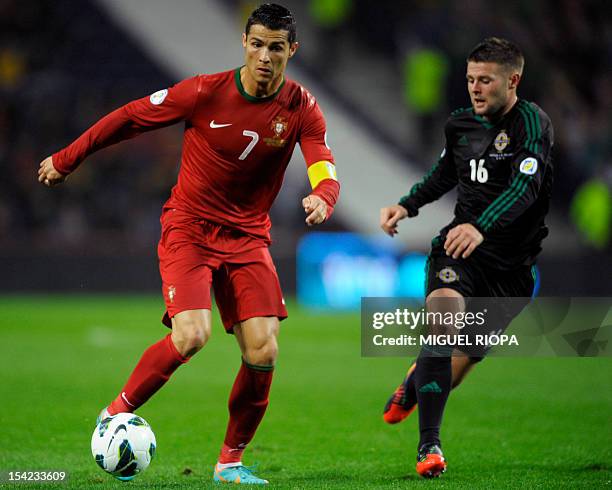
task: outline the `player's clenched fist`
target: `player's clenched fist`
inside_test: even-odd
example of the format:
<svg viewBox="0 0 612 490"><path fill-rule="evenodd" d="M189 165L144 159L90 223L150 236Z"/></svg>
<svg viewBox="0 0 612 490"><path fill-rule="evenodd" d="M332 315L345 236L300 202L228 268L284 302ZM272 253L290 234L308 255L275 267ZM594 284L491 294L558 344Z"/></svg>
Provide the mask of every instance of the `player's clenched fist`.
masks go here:
<svg viewBox="0 0 612 490"><path fill-rule="evenodd" d="M318 225L325 221L327 217L327 205L321 198L315 195L309 195L302 200L302 204L307 215L305 221L308 226Z"/></svg>
<svg viewBox="0 0 612 490"><path fill-rule="evenodd" d="M394 205L388 207L382 208L380 212L380 225L385 233L392 237L398 233L397 228L397 223L408 216L408 211L402 206L398 205Z"/></svg>
<svg viewBox="0 0 612 490"><path fill-rule="evenodd" d="M41 162L39 167L38 174L38 181L48 187L52 187L65 181L66 176L58 172L53 165L52 157L50 156Z"/></svg>
<svg viewBox="0 0 612 490"><path fill-rule="evenodd" d="M468 223L464 223L453 228L448 232L444 246L447 256L451 256L455 259L459 258L460 256L465 259L471 255L475 248L483 242L484 238L480 231L472 225Z"/></svg>

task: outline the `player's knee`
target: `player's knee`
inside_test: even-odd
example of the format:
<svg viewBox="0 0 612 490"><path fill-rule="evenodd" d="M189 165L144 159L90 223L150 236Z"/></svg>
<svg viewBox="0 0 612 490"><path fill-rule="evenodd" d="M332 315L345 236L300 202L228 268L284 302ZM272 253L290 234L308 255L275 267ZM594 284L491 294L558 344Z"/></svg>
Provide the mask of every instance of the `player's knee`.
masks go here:
<svg viewBox="0 0 612 490"><path fill-rule="evenodd" d="M432 291L427 297L428 300L434 298L463 298L463 296L457 291L453 289L449 288L439 288Z"/></svg>
<svg viewBox="0 0 612 490"><path fill-rule="evenodd" d="M172 338L178 351L184 356L188 357L192 356L200 350L207 342L211 333L210 324L206 320L203 315L186 315L173 322L173 327Z"/></svg>
<svg viewBox="0 0 612 490"><path fill-rule="evenodd" d="M428 311L433 312L449 312L463 311L465 308L465 301L462 295L453 289L449 288L440 288L431 292L427 297L426 302Z"/></svg>
<svg viewBox="0 0 612 490"><path fill-rule="evenodd" d="M178 351L185 357L191 357L201 349L206 343L210 335L211 334L204 329L193 325L188 325L179 332L173 332L172 337Z"/></svg>
<svg viewBox="0 0 612 490"><path fill-rule="evenodd" d="M275 336L271 336L264 341L256 345L247 347L245 351L245 359L248 363L256 365L263 365L267 366L275 363L278 353L278 345Z"/></svg>

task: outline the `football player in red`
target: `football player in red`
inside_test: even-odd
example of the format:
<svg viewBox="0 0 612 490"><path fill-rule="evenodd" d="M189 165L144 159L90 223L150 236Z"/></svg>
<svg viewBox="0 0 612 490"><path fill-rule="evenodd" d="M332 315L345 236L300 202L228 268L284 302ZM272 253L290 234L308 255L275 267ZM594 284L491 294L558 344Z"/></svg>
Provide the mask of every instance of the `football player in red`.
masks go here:
<svg viewBox="0 0 612 490"><path fill-rule="evenodd" d="M185 125L180 173L161 214L162 231L158 251L166 310L163 322L172 332L146 350L118 396L101 412L101 418L136 410L162 387L178 367L185 363L205 345L211 333L211 285L226 332L234 334L242 354L242 363L229 398L229 423L214 475L214 481L241 483L267 483L242 464L242 454L266 412L276 356L279 321L288 317L277 274L268 250L270 223L268 212L279 191L287 165L298 142L305 159L312 192L302 200L308 226L317 225L330 218L340 192L332 153L326 143L326 122L314 97L297 83L285 77L285 67L298 48L295 21L290 11L276 4L264 4L250 15L242 39L245 55L245 66L221 73L196 76L124 106L102 118L75 141L40 164L38 181L49 187L63 182L88 155L105 147L145 132L180 122Z"/></svg>

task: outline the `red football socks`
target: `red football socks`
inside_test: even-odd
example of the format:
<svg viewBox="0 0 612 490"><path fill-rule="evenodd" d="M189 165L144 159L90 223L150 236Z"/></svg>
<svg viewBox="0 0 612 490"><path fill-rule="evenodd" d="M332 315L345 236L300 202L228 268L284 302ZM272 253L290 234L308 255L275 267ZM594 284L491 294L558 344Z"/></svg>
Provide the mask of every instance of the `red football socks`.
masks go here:
<svg viewBox="0 0 612 490"><path fill-rule="evenodd" d="M121 392L108 406L108 410L111 415L122 412L133 412L142 405L165 384L175 370L189 359L182 356L173 344L170 333L165 338L154 344L145 351Z"/></svg>
<svg viewBox="0 0 612 490"><path fill-rule="evenodd" d="M229 409L230 417L224 442L218 462L223 464L240 462L244 450L253 437L259 424L264 416L269 400L269 393L273 375L273 366L257 366L248 364L244 360L236 378L229 399Z"/></svg>

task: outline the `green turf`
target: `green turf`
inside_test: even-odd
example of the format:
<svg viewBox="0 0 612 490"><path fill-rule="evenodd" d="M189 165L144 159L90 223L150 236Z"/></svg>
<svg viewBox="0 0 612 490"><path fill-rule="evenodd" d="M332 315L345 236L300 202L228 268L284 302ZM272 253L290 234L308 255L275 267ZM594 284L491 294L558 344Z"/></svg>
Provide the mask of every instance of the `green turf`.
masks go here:
<svg viewBox="0 0 612 490"><path fill-rule="evenodd" d="M523 488L596 487L612 484L612 380L612 359L487 359L449 399L442 436L450 471L434 482L417 479L414 469L417 422L415 415L399 426L383 425L380 410L408 365L403 359L361 359L358 315L310 315L291 304L290 319L283 323L280 338L280 355L267 416L244 458L247 464L259 462L259 473L273 482L272 488L401 488L433 486L444 488ZM211 472L225 429L227 396L240 360L234 339L224 334L217 320L211 341L204 351L177 372L170 383L139 412L153 426L159 447L151 468L131 483L118 483L95 466L88 446L96 413L116 394L142 351L167 331L158 323L163 306L157 297L0 296L0 471L54 469L70 472L69 483L42 488L211 488ZM36 486L11 484L9 488L32 488Z"/></svg>

